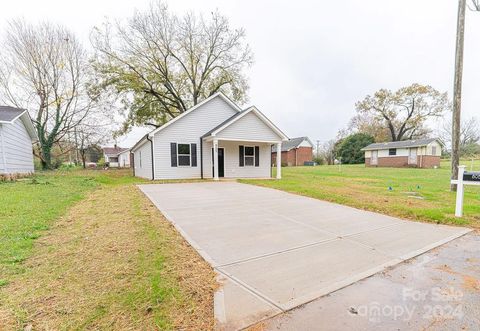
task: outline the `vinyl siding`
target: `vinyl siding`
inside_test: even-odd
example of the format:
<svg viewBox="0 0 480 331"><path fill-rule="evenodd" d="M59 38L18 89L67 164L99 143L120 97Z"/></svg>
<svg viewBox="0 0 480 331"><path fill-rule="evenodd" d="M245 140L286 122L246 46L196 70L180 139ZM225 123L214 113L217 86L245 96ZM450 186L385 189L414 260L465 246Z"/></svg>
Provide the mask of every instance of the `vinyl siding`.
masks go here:
<svg viewBox="0 0 480 331"><path fill-rule="evenodd" d="M118 163L120 167L129 167L130 165L130 151L125 152L121 153L118 156Z"/></svg>
<svg viewBox="0 0 480 331"><path fill-rule="evenodd" d="M155 179L170 179L193 178L201 178L201 172L200 143L200 137L238 112L220 97L216 97L185 116L181 118L171 125L156 133L154 137L155 175ZM197 167L184 167L180 166L176 167L171 167L170 146L172 142L176 143L197 144Z"/></svg>
<svg viewBox="0 0 480 331"><path fill-rule="evenodd" d="M235 140L236 139L258 141L282 141L282 138L277 135L273 130L260 119L259 119L255 113L250 112L223 130L219 132L216 136L219 138Z"/></svg>
<svg viewBox="0 0 480 331"><path fill-rule="evenodd" d="M219 141L219 148L224 148L224 166L225 178L269 178L271 175L271 145L264 143L244 143L229 141ZM259 167L249 166L239 167L239 145L248 146L259 146ZM204 161L204 178L213 178L212 165L212 150L213 144L210 142L205 142L203 147Z"/></svg>
<svg viewBox="0 0 480 331"><path fill-rule="evenodd" d="M34 171L32 144L30 137L23 123L19 118L12 124L2 124L0 130L2 130L1 135L0 142L3 146L3 150L0 152L5 154L0 156L1 172L10 174L17 173L30 173ZM3 160L5 160L7 164L5 169Z"/></svg>
<svg viewBox="0 0 480 331"><path fill-rule="evenodd" d="M134 153L134 162L135 176L150 179L152 179L152 175L151 142L147 141L137 149Z"/></svg>

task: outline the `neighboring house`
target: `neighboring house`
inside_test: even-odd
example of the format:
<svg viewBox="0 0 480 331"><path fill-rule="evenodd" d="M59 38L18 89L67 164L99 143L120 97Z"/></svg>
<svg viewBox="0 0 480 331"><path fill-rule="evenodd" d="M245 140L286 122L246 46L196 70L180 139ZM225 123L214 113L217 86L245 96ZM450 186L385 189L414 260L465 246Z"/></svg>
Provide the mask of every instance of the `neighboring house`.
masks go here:
<svg viewBox="0 0 480 331"><path fill-rule="evenodd" d="M303 166L305 162L311 162L313 159L313 144L308 137L300 137L296 138L292 138L282 144L281 161L282 166ZM276 159L277 155L276 151L272 148L272 164L276 164Z"/></svg>
<svg viewBox="0 0 480 331"><path fill-rule="evenodd" d="M126 149L118 154L118 161L119 167L129 168L130 167L130 163L131 153L130 149Z"/></svg>
<svg viewBox="0 0 480 331"><path fill-rule="evenodd" d="M212 178L217 181L220 177L233 178L264 178L271 177L271 149L274 144L280 151L282 142L289 138L254 106L242 110L222 93L217 93L146 135L132 148L135 176L151 179ZM277 178L281 178L281 171L277 171Z"/></svg>
<svg viewBox="0 0 480 331"><path fill-rule="evenodd" d="M119 155L122 153L129 151L129 149L127 148L122 148L115 145L114 147L105 147L103 148L104 160L106 164L107 162L109 167L119 167L121 166L119 162Z"/></svg>
<svg viewBox="0 0 480 331"><path fill-rule="evenodd" d="M384 167L410 167L427 168L440 167L440 158L443 144L437 138L430 138L428 139L422 139L402 141L381 143L374 143L369 145L362 149L365 153L365 166Z"/></svg>
<svg viewBox="0 0 480 331"><path fill-rule="evenodd" d="M34 173L33 151L32 144L38 140L37 135L30 117L27 110L6 106L0 106L0 174L5 175Z"/></svg>

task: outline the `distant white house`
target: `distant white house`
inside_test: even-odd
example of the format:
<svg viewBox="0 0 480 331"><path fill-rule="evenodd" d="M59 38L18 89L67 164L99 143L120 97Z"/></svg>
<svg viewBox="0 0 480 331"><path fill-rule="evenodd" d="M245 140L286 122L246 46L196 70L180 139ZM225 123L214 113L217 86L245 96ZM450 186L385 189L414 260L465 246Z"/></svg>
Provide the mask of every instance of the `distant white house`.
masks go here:
<svg viewBox="0 0 480 331"><path fill-rule="evenodd" d="M126 149L118 154L118 166L123 168L127 168L130 167L130 157L131 153L130 149Z"/></svg>
<svg viewBox="0 0 480 331"><path fill-rule="evenodd" d="M217 93L146 135L132 147L135 176L152 179L211 178L217 180L222 177L231 178L266 178L271 177L271 152L274 145L280 154L282 142L287 141L288 137L254 106L242 110L233 102L221 93ZM281 177L280 157L278 163L277 179Z"/></svg>
<svg viewBox="0 0 480 331"><path fill-rule="evenodd" d="M0 106L0 174L5 175L34 173L33 151L32 144L38 140L37 135L30 117L27 110L6 106Z"/></svg>
<svg viewBox="0 0 480 331"><path fill-rule="evenodd" d="M410 167L427 168L440 167L440 159L443 145L440 140L433 138L429 138L427 139L421 139L401 141L380 143L374 143L369 145L362 149L365 153L365 166L382 167Z"/></svg>
<svg viewBox="0 0 480 331"><path fill-rule="evenodd" d="M129 167L130 163L129 159L130 149L126 148L119 147L115 145L114 147L106 147L102 148L103 150L103 155L105 162L106 163L107 163L109 167ZM128 157L128 163L126 160Z"/></svg>

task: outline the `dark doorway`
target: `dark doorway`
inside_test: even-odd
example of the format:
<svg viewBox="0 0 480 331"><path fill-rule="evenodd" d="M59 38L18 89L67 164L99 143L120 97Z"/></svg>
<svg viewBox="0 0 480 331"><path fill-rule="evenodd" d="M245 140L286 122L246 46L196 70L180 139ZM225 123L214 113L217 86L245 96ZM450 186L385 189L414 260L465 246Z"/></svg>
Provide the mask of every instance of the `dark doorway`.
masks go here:
<svg viewBox="0 0 480 331"><path fill-rule="evenodd" d="M217 161L218 167L218 176L220 177L224 177L224 148L218 148L218 163ZM214 152L212 147L212 164L213 165ZM214 167L212 166L212 176L214 173Z"/></svg>

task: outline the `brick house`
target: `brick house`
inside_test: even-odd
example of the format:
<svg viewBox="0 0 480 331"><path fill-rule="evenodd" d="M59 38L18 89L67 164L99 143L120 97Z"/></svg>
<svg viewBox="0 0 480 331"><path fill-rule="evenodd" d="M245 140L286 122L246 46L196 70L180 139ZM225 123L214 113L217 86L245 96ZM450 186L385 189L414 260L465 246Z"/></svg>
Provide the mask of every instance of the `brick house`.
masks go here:
<svg viewBox="0 0 480 331"><path fill-rule="evenodd" d="M440 167L440 158L443 144L436 138L430 138L428 139L422 139L380 143L374 143L369 145L362 149L365 153L365 165L368 167L408 167L427 168Z"/></svg>
<svg viewBox="0 0 480 331"><path fill-rule="evenodd" d="M293 138L287 141L282 144L281 155L281 164L285 166L301 166L305 164L303 162L312 161L313 157L313 144L308 137L300 137L296 138ZM275 150L272 150L272 165L276 164L276 156L277 154Z"/></svg>

